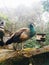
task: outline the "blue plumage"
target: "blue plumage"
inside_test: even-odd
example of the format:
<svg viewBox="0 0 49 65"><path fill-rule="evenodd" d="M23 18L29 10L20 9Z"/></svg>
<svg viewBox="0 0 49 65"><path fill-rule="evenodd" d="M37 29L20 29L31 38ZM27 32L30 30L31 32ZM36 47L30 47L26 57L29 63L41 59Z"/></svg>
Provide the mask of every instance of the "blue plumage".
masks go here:
<svg viewBox="0 0 49 65"><path fill-rule="evenodd" d="M36 33L34 28L32 24L30 24L30 37L33 37Z"/></svg>

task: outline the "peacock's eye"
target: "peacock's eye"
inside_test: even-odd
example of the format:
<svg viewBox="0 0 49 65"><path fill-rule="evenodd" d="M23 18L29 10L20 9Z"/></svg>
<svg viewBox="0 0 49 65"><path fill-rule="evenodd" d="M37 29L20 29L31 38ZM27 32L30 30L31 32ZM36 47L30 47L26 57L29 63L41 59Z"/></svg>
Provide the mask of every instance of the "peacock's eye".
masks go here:
<svg viewBox="0 0 49 65"><path fill-rule="evenodd" d="M3 24L3 22L0 23Z"/></svg>

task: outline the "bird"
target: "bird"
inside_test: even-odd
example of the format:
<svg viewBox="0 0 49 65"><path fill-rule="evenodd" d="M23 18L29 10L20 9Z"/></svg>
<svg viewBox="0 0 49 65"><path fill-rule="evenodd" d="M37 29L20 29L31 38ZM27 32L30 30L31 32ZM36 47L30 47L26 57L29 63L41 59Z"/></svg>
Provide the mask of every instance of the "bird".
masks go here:
<svg viewBox="0 0 49 65"><path fill-rule="evenodd" d="M12 43L17 43L18 44L23 42L33 37L36 33L34 26L31 22L28 27L29 28L22 28L17 31L13 34L11 36L6 42L5 45L8 45ZM22 45L22 50L23 48L23 43ZM15 50L16 50L16 49L15 48Z"/></svg>
<svg viewBox="0 0 49 65"><path fill-rule="evenodd" d="M3 38L5 34L4 33L4 20L3 22L0 18L0 46L3 46L4 44Z"/></svg>

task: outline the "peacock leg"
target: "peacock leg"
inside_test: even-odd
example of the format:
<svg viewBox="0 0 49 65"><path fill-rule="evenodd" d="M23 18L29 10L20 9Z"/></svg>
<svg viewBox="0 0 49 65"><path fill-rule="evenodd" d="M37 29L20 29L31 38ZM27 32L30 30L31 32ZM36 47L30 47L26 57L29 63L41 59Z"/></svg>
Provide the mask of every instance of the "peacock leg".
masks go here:
<svg viewBox="0 0 49 65"><path fill-rule="evenodd" d="M13 42L13 49L16 50L15 48L15 44Z"/></svg>
<svg viewBox="0 0 49 65"><path fill-rule="evenodd" d="M17 46L18 48L18 43L14 43L16 44L13 44L13 48L14 50L18 50Z"/></svg>
<svg viewBox="0 0 49 65"><path fill-rule="evenodd" d="M24 43L20 43L22 44L22 47L21 47L23 51L24 47Z"/></svg>

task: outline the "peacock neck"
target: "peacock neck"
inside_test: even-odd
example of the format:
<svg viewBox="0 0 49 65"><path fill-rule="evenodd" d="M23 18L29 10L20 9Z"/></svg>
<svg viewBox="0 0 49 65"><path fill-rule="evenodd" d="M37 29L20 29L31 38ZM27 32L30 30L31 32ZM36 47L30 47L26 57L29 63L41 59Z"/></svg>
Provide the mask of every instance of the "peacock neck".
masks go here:
<svg viewBox="0 0 49 65"><path fill-rule="evenodd" d="M32 37L36 34L35 33L34 27L30 27L30 37Z"/></svg>

